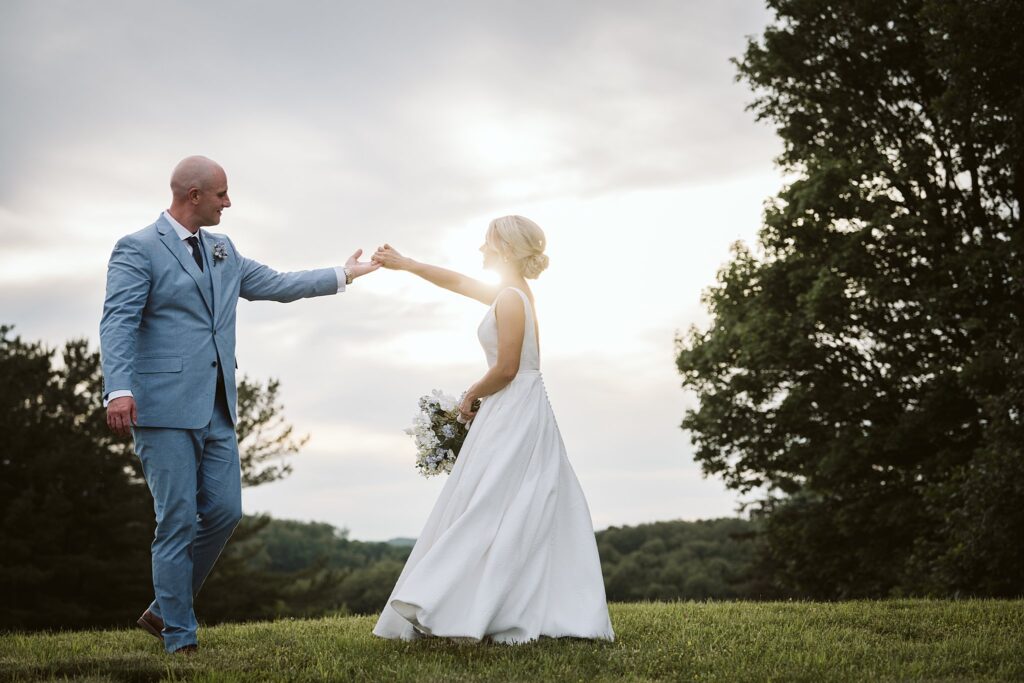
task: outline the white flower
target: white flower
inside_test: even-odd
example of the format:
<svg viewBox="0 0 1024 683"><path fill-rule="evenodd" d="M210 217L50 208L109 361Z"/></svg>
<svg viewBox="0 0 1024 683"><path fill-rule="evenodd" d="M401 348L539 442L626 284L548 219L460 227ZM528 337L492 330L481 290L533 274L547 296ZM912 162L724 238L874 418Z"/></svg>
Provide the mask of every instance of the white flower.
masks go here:
<svg viewBox="0 0 1024 683"><path fill-rule="evenodd" d="M214 246L213 250L213 254L215 263L218 261L224 260L228 255L226 244L223 242L217 242Z"/></svg>
<svg viewBox="0 0 1024 683"><path fill-rule="evenodd" d="M457 404L454 397L436 389L431 391L436 403L440 408L446 412L448 412L456 408Z"/></svg>

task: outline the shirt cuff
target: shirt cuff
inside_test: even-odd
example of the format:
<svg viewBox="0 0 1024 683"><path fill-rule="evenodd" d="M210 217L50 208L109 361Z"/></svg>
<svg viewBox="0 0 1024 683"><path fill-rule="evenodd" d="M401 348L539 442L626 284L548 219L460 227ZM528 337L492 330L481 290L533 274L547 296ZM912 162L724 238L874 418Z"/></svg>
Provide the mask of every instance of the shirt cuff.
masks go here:
<svg viewBox="0 0 1024 683"><path fill-rule="evenodd" d="M108 407L109 402L117 398L128 396L129 397L133 397L133 394L131 390L118 390L109 392L103 401L103 407Z"/></svg>
<svg viewBox="0 0 1024 683"><path fill-rule="evenodd" d="M338 285L337 293L345 292L346 284L346 277L345 270L343 266L338 266L334 268L336 274Z"/></svg>

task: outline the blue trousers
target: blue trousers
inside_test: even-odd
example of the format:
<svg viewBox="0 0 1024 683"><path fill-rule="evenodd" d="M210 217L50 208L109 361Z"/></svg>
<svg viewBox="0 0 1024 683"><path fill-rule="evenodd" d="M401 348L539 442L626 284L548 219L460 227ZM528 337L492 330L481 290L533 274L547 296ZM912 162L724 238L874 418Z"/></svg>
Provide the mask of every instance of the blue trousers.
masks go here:
<svg viewBox="0 0 1024 683"><path fill-rule="evenodd" d="M241 476L237 440L222 389L218 393L210 423L202 429L179 429L134 427L133 432L136 453L140 459L153 498L157 524L152 549L152 570L155 598L149 609L164 620L163 638L166 651L172 652L184 646L197 643L197 622L193 606L193 600L241 518Z"/></svg>

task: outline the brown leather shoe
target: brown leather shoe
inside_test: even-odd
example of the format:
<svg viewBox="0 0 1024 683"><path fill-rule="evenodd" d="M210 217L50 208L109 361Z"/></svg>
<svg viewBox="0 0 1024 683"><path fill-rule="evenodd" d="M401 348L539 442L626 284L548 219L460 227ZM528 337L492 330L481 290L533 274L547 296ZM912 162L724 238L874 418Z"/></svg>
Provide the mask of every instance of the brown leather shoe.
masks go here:
<svg viewBox="0 0 1024 683"><path fill-rule="evenodd" d="M195 644L190 644L181 647L176 650L174 650L172 654L178 655L182 655L186 656L196 654L198 650L198 646Z"/></svg>
<svg viewBox="0 0 1024 683"><path fill-rule="evenodd" d="M163 641L162 631L164 627L164 623L162 619L153 614L148 608L137 621L137 625L144 630Z"/></svg>

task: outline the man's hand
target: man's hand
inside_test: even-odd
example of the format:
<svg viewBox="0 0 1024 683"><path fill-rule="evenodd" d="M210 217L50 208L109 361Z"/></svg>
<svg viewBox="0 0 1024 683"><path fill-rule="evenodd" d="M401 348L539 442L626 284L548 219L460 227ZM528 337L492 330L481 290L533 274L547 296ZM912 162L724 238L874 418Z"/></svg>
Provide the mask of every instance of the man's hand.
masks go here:
<svg viewBox="0 0 1024 683"><path fill-rule="evenodd" d="M134 398L129 396L123 396L114 399L109 402L107 408L107 423L110 429L115 433L121 436L129 436L131 433L131 427L137 424L137 413L136 404Z"/></svg>
<svg viewBox="0 0 1024 683"><path fill-rule="evenodd" d="M378 269L381 264L374 262L361 262L358 260L362 253L362 249L358 249L349 259L344 265L350 274L353 280L361 276Z"/></svg>

